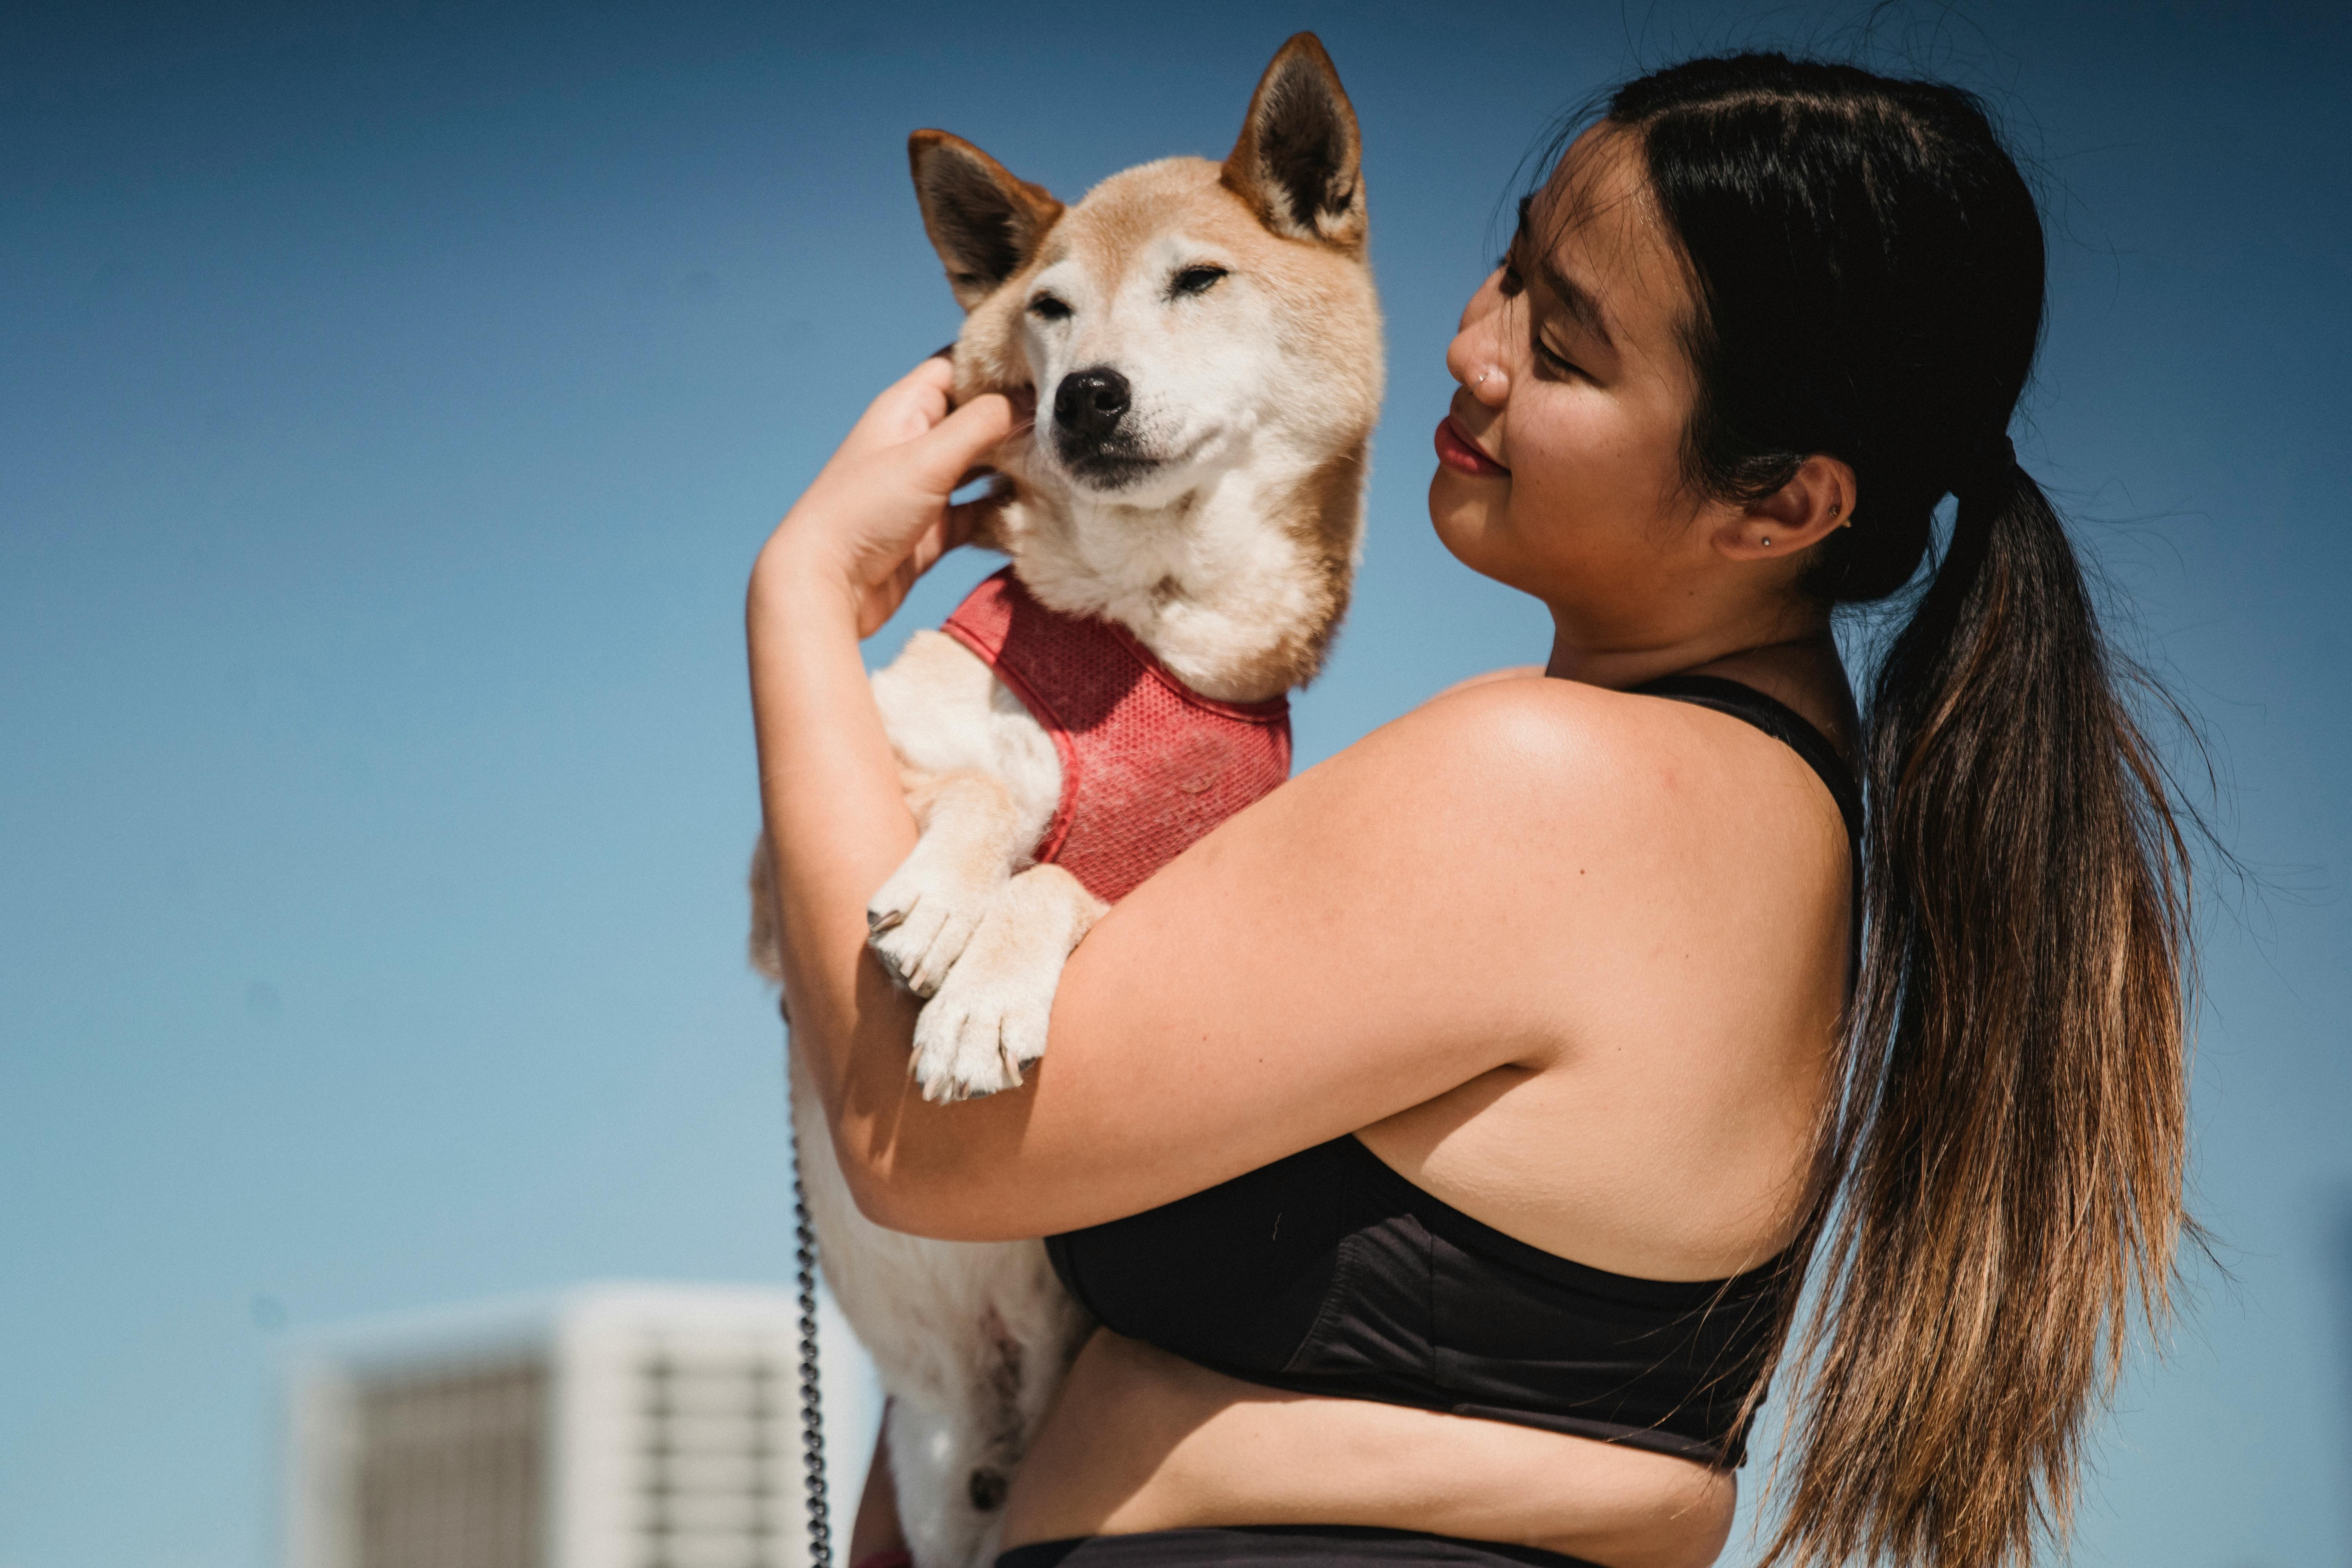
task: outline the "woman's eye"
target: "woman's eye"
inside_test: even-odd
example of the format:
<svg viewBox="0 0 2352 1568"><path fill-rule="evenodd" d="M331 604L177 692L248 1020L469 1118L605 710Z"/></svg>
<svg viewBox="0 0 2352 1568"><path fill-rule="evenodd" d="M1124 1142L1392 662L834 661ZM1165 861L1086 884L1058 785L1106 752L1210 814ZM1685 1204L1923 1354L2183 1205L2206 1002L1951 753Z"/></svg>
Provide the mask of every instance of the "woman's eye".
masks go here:
<svg viewBox="0 0 2352 1568"><path fill-rule="evenodd" d="M1210 265L1201 265L1185 268L1177 274L1171 283L1171 297L1181 297L1203 293L1228 274L1226 268Z"/></svg>
<svg viewBox="0 0 2352 1568"><path fill-rule="evenodd" d="M1524 291L1525 280L1508 254L1497 259L1496 266L1500 275L1498 281L1499 291L1506 297L1514 297Z"/></svg>
<svg viewBox="0 0 2352 1568"><path fill-rule="evenodd" d="M1066 319L1072 314L1071 308L1065 302L1051 294L1043 294L1031 300L1027 307L1029 313L1042 321L1055 321Z"/></svg>
<svg viewBox="0 0 2352 1568"><path fill-rule="evenodd" d="M1538 335L1533 339L1533 346L1539 360L1549 369L1559 374L1583 374L1580 366L1553 349Z"/></svg>

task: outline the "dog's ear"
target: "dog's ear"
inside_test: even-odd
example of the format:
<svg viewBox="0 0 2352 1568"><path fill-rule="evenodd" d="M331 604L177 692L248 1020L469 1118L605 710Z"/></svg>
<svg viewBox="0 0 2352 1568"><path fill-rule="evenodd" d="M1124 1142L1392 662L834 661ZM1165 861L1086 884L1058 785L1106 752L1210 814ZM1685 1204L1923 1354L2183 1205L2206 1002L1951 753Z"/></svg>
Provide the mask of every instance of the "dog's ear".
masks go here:
<svg viewBox="0 0 2352 1568"><path fill-rule="evenodd" d="M1363 245L1369 227L1360 180L1360 142L1357 120L1330 58L1314 34L1301 31L1285 44L1265 70L1251 100L1239 139L1223 165L1221 183L1243 197L1274 232L1352 249Z"/></svg>
<svg viewBox="0 0 2352 1568"><path fill-rule="evenodd" d="M945 266L954 296L967 312L1021 268L1064 210L1062 204L1041 186L1017 179L989 155L961 139L938 130L918 130L909 137L909 159L925 228Z"/></svg>

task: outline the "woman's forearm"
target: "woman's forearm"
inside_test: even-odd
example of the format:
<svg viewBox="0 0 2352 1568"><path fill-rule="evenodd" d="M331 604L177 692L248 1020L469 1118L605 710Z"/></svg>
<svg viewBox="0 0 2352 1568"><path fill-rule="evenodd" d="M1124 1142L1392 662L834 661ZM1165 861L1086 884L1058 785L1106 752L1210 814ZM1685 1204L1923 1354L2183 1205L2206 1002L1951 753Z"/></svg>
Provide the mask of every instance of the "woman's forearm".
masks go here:
<svg viewBox="0 0 2352 1568"><path fill-rule="evenodd" d="M856 607L821 569L785 548L771 547L756 567L746 613L763 816L771 849L785 992L794 1041L836 1127L845 1104L898 1091L916 1006L865 959L866 902L913 847L918 835L861 658Z"/></svg>
<svg viewBox="0 0 2352 1568"><path fill-rule="evenodd" d="M799 1081L813 1084L822 1100L837 1160L856 1201L867 1216L891 1228L921 1229L940 1194L963 1189L971 1169L1001 1163L1024 1137L1023 1089L955 1107L926 1103L907 1071L919 1002L897 985L866 951L867 901L916 846L918 832L859 652L859 614L823 567L773 546L756 569L747 614L753 707L782 977Z"/></svg>

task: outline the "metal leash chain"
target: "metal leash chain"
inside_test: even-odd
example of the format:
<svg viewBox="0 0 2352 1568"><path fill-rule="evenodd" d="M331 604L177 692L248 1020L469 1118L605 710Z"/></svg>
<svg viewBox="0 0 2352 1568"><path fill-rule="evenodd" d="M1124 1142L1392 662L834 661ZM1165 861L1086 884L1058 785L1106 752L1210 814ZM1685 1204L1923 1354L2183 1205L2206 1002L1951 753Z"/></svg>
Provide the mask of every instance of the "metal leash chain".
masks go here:
<svg viewBox="0 0 2352 1568"><path fill-rule="evenodd" d="M816 1286L817 1247L810 1221L795 1143L793 1160L798 1302L800 1412L809 1568L832 1568L833 1561L824 1457Z"/></svg>

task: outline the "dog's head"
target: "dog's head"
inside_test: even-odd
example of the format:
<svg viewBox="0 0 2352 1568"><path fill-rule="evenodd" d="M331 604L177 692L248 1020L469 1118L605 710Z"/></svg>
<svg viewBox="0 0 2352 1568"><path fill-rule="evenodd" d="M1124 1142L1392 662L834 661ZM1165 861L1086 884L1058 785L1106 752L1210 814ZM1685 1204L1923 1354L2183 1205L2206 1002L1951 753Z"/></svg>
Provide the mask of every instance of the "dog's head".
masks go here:
<svg viewBox="0 0 2352 1568"><path fill-rule="evenodd" d="M968 318L957 347L958 395L1034 392L1034 434L1000 456L1000 465L1026 487L1143 507L1166 506L1245 458L1307 470L1365 438L1376 416L1381 380L1380 325L1366 256L1367 220L1356 119L1327 53L1310 33L1286 43L1260 80L1234 149L1223 163L1175 157L1110 177L1067 210L1042 187L1018 179L978 148L938 130L910 138L910 161L926 227Z"/></svg>

